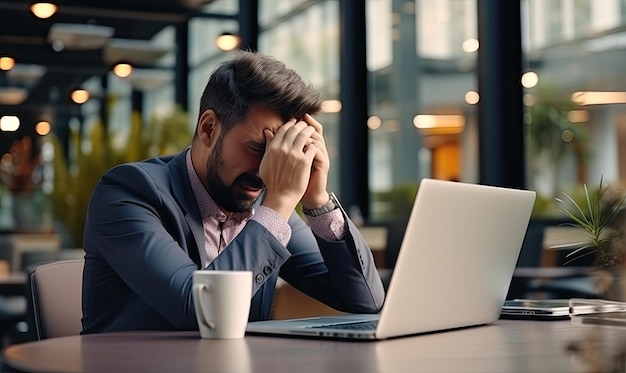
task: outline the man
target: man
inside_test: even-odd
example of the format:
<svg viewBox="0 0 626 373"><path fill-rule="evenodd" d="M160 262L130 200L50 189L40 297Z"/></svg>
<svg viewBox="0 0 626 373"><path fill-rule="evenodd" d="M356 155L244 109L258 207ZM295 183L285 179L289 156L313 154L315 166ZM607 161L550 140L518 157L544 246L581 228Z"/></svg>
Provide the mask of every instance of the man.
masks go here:
<svg viewBox="0 0 626 373"><path fill-rule="evenodd" d="M299 290L341 311L364 313L378 313L384 298L384 291L369 248L334 196L326 191L330 165L321 124L310 115L320 110L321 102L319 93L307 86L295 72L273 58L252 52L238 52L235 57L221 65L211 76L201 99L198 123L191 147L178 154L115 167L104 175L94 190L88 210L84 237L85 265L83 280L83 333L142 329L181 330L198 328L191 293L193 271L200 269L215 270L249 270L253 272L253 291L249 320L269 319L276 282L279 276ZM299 202L302 206L309 226L293 211Z"/></svg>

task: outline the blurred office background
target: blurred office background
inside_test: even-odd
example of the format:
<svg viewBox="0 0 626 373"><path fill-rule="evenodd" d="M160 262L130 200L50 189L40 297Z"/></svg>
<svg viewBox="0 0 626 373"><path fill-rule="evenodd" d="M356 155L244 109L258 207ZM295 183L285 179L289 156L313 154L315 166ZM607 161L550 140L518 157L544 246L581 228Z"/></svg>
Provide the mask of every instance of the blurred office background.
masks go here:
<svg viewBox="0 0 626 373"><path fill-rule="evenodd" d="M4 230L51 230L63 233L63 246L81 247L83 216L91 189L102 172L117 163L178 151L190 143L197 118L198 101L211 70L231 53L228 48L249 48L274 56L293 68L325 95L324 111L316 117L324 124L333 165L329 189L337 192L351 214L370 225L384 224L407 214L420 178L429 177L534 189L540 194L535 216L552 217L558 214L551 201L563 191L576 194L582 184L597 185L602 177L605 183L625 185L626 177L626 0L523 0L519 1L459 0L204 0L55 1L56 11L46 19L34 16L25 0L0 0L0 132L2 180L0 224ZM69 96L78 87L87 91L83 102ZM226 38L235 39L232 47L217 45Z"/></svg>

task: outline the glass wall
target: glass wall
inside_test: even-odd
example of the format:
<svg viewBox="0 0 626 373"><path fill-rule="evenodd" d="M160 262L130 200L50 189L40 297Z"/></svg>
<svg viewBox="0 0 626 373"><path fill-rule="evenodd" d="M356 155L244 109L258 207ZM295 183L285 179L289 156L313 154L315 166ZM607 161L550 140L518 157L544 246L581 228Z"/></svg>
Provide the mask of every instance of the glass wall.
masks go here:
<svg viewBox="0 0 626 373"><path fill-rule="evenodd" d="M362 163L369 168L370 224L406 217L419 182L422 177L478 182L478 137L476 105L480 100L477 84L477 0L366 0L366 27L369 109L367 125L369 134L369 158ZM555 213L554 198L563 192L577 193L583 183L596 186L602 178L605 183L626 185L626 74L626 0L521 0L523 51L525 121L527 125L527 171L528 188L538 191L540 214L551 216ZM339 2L335 0L259 0L259 51L280 59L320 90L327 101L340 99L340 45ZM125 149L123 145L134 133L137 90L143 98L143 125L182 118L175 111L177 95L174 74L176 67L176 27L170 26L154 37L154 43L172 49L156 65L151 74L138 72L128 81L109 75L105 81L107 97L83 106L82 129L85 140L67 152L72 159L81 150L85 156L95 156L89 133L106 107L106 122L113 147ZM229 54L216 48L215 39L223 32L237 33L238 1L217 0L203 7L208 12L234 16L229 18L193 18L189 24L189 42L188 109L183 119L188 129L195 128L199 99L210 72ZM328 189L339 192L339 108L327 105L317 117L324 125L332 165ZM104 80L96 79L92 85L101 86Z"/></svg>
<svg viewBox="0 0 626 373"><path fill-rule="evenodd" d="M260 24L259 51L277 58L299 73L305 82L313 84L316 89L322 92L324 100L329 103L339 98L339 11L338 1L311 1L272 0L259 2L259 20ZM331 163L331 171L329 177L329 190L338 191L338 141L339 109L330 105L324 105L322 111L315 118L324 125L324 132Z"/></svg>
<svg viewBox="0 0 626 373"><path fill-rule="evenodd" d="M419 180L424 177L453 180L477 181L477 146L475 105L478 101L475 73L477 48L476 5L475 0L446 0L438 1L416 0L369 0L367 4L367 33L368 67L371 76L370 95L370 117L368 124L370 131L370 190L372 194L372 221L383 221L404 217L409 211Z"/></svg>
<svg viewBox="0 0 626 373"><path fill-rule="evenodd" d="M367 66L369 73L369 184L371 196L371 222L386 221L408 209L420 178L425 177L478 182L478 142L476 105L480 99L476 80L477 34L477 0L367 0ZM524 77L528 127L528 186L549 201L560 191L574 189L583 182L594 184L602 177L609 182L626 182L626 149L626 115L623 103L624 59L626 2L622 0L522 0L524 71L534 73ZM260 0L259 5L259 50L282 60L323 93L325 100L339 99L339 2L333 1ZM222 32L237 32L236 20L198 19L190 21L189 126L195 126L199 98L210 71L229 54L216 49L214 39ZM329 189L338 190L338 136L339 116L335 109L317 115L325 127L332 165ZM150 114L165 110L173 100L173 83L145 92L146 111ZM539 136L541 111L555 105L566 110L561 127L553 128L549 140ZM236 1L215 1L204 9L214 13L237 14ZM599 96L593 92L615 92L611 95Z"/></svg>
<svg viewBox="0 0 626 373"><path fill-rule="evenodd" d="M576 194L582 183L597 187L602 177L604 184L617 184L626 185L626 158L624 153L626 133L626 95L624 84L626 76L626 20L622 15L626 9L626 3L621 0L590 1L586 0L523 0L522 5L525 64L527 71L536 73L536 81L527 86L524 101L528 108L527 122L530 126L528 155L529 163L529 187L536 189L541 200L545 201L545 210L541 212L549 215L554 212L553 199L564 192Z"/></svg>

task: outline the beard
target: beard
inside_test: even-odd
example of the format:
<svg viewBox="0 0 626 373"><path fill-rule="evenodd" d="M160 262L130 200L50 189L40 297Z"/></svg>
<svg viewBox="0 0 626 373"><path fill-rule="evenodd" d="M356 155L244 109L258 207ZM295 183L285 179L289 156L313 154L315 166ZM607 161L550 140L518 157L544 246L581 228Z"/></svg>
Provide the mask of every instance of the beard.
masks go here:
<svg viewBox="0 0 626 373"><path fill-rule="evenodd" d="M257 175L250 173L245 173L240 175L228 186L218 172L224 165L224 161L222 155L223 140L220 136L217 144L207 162L207 182L209 194L218 205L230 212L242 212L251 210L258 197L251 197L240 191L243 188L261 189L264 188L263 182Z"/></svg>

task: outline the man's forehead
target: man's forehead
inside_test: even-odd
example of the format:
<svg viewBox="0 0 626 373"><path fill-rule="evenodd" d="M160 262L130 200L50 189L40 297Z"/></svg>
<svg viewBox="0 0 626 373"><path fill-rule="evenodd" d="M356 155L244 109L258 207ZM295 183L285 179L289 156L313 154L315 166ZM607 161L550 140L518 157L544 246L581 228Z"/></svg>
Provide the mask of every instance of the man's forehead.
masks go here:
<svg viewBox="0 0 626 373"><path fill-rule="evenodd" d="M275 110L256 104L252 104L248 112L235 126L239 135L244 135L261 139L264 141L265 136L263 131L268 130L274 133L286 122L281 114Z"/></svg>
<svg viewBox="0 0 626 373"><path fill-rule="evenodd" d="M236 137L244 138L242 139L247 140L251 140L259 142L265 143L265 135L264 131L268 130L275 134L279 127L285 123L273 124L269 124L263 121L246 121L240 123L233 127L233 131Z"/></svg>

